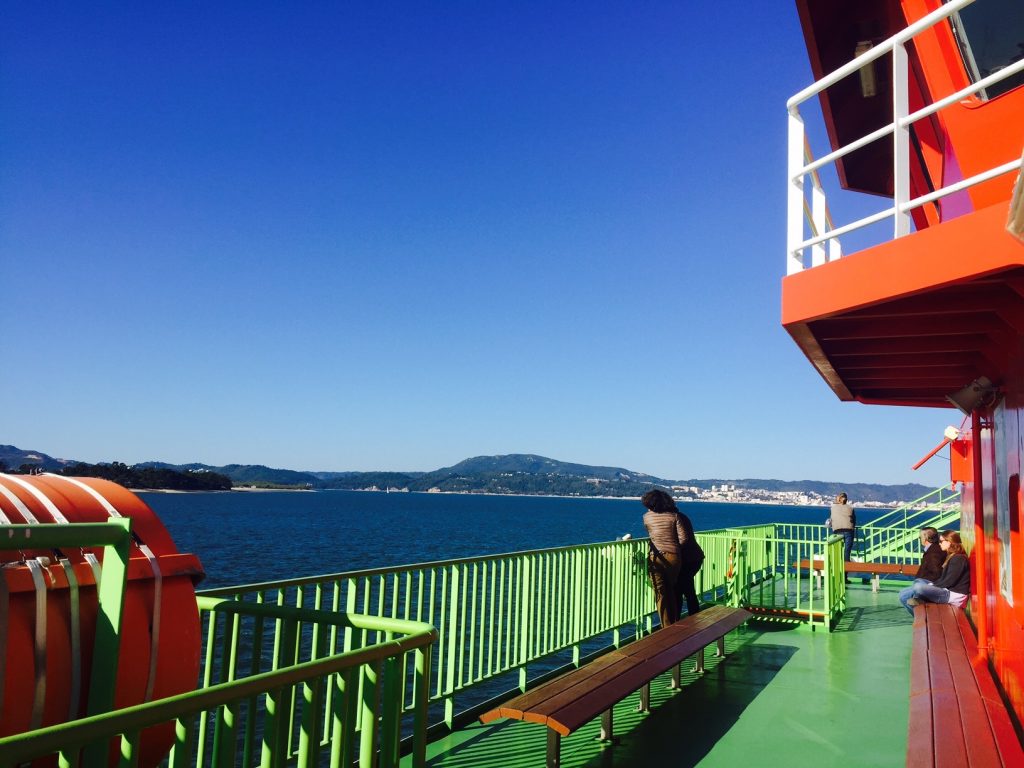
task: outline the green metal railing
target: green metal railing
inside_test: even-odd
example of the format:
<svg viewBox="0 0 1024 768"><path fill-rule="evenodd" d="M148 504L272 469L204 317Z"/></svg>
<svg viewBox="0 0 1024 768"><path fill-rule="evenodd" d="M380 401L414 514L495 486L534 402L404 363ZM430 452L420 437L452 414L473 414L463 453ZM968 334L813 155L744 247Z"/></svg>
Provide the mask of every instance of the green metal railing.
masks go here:
<svg viewBox="0 0 1024 768"><path fill-rule="evenodd" d="M430 646L437 635L428 624L386 618L313 611L200 597L197 604L213 630L207 656L219 658L220 680L206 679L198 690L0 739L0 766L15 766L42 756L58 754L60 766L106 766L110 755L121 754L120 766L135 766L148 741L174 723L167 765L173 767L234 765L241 755L243 765L278 766L318 766L327 758L332 768L357 764L361 767L398 765L403 698L404 666L414 669L412 741L413 765L425 766L427 707L425 681L429 675ZM312 627L310 658L302 658L302 626ZM359 637L368 639L367 645L336 653L330 649L337 643L359 642ZM243 650L244 637L261 639Z"/></svg>
<svg viewBox="0 0 1024 768"><path fill-rule="evenodd" d="M943 486L910 503L890 511L867 523L859 529L860 551L864 559L870 561L900 561L918 556L916 546L920 529L926 527L933 527L941 530L960 520L960 491Z"/></svg>
<svg viewBox="0 0 1024 768"><path fill-rule="evenodd" d="M437 628L438 640L432 651L429 699L444 704L444 721L453 723L456 694L507 674L518 672L519 688L525 691L529 666L558 652L572 650L572 662L579 664L584 643L604 634L610 634L612 646L650 629L654 605L646 570L647 540L632 540L367 570L205 591L204 596L228 597L248 603L266 603L318 610L353 612L426 622Z"/></svg>
<svg viewBox="0 0 1024 768"><path fill-rule="evenodd" d="M821 527L775 524L723 530L697 535L706 555L705 570L711 563L713 569L724 560L724 592L728 604L745 607L763 616L799 622L813 629L820 627L832 629L845 607L842 537L818 538ZM823 575L820 581L815 578L817 570Z"/></svg>

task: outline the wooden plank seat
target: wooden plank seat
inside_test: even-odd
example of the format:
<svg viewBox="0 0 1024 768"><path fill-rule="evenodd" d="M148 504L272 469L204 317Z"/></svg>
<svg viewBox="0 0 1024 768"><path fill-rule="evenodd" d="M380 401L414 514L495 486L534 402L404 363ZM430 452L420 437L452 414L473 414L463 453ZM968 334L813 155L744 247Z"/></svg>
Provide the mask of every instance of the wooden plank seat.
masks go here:
<svg viewBox="0 0 1024 768"><path fill-rule="evenodd" d="M980 657L974 633L964 613L947 605L923 603L915 608L911 669L910 706L906 765L910 768L950 768L968 766L1024 766L1024 753L1012 722L984 658Z"/></svg>
<svg viewBox="0 0 1024 768"><path fill-rule="evenodd" d="M880 590L880 575L899 575L914 576L919 568L919 563L892 563L844 561L844 573L867 573L872 575L872 589L875 593ZM813 570L820 586L821 576L824 566L824 561L817 559L812 561L805 559L794 563L794 567L806 570Z"/></svg>
<svg viewBox="0 0 1024 768"><path fill-rule="evenodd" d="M719 657L724 655L724 636L750 618L751 614L743 609L713 606L598 658L594 661L524 693L483 714L479 719L485 724L501 717L545 724L548 728L547 765L552 768L560 764L560 739L602 714L601 740L613 740L612 714L614 705L637 690L641 691L640 711L649 711L650 681L673 667L673 688L680 685L679 666L684 659L698 653L697 670L704 671L704 648L717 640Z"/></svg>

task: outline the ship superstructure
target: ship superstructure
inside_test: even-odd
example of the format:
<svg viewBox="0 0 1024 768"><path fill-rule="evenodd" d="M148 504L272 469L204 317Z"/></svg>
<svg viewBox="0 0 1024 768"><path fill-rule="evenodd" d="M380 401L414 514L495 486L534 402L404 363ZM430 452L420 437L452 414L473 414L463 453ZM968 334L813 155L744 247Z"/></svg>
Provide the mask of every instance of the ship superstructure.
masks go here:
<svg viewBox="0 0 1024 768"><path fill-rule="evenodd" d="M1024 138L1024 13L1018 2L913 0L856 3L797 2L817 83L789 100L789 184L787 274L782 283L782 323L838 398L862 403L960 409L965 419L960 432L951 432L952 481L963 485L962 531L971 548L974 579L970 611L981 650L986 653L1019 720L1024 716L1024 545L1021 539L1021 462L1024 419L1024 243L1021 239L1021 156ZM846 190L877 195L874 211L853 221L834 216L841 199L826 193L828 173ZM802 115L818 104L824 116L828 145L815 157Z"/></svg>

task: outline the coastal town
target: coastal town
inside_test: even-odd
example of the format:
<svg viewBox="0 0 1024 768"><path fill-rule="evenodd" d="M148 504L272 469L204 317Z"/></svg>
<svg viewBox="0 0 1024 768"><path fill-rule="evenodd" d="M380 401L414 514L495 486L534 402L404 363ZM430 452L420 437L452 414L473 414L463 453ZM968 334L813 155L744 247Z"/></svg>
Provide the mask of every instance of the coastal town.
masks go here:
<svg viewBox="0 0 1024 768"><path fill-rule="evenodd" d="M742 488L735 485L723 483L706 488L691 486L672 485L671 489L673 496L682 501L722 502L802 506L828 506L835 500L832 496L810 491L777 491L754 488ZM859 507L885 508L898 506L904 503L900 498L887 501L870 500L855 502Z"/></svg>

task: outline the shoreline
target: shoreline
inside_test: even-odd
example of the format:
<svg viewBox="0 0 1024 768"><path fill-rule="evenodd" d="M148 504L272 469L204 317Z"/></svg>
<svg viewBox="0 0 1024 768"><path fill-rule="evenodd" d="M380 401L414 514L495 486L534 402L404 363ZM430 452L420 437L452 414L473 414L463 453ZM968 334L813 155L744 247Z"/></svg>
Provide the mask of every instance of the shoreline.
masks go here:
<svg viewBox="0 0 1024 768"><path fill-rule="evenodd" d="M190 494L201 493L297 493L344 492L358 493L439 495L561 499L631 501L639 502L641 496L585 496L575 495L445 491L390 491L382 490L329 488L325 489L299 488L265 488L246 486L237 486L227 490L128 489L133 492L140 493ZM756 500L700 499L677 499L677 504L722 504L756 506L786 506L790 507L828 509L828 502L801 504L791 502ZM865 502L860 504L854 504L856 508L885 510L897 508L909 502L897 502L893 504L881 502Z"/></svg>

